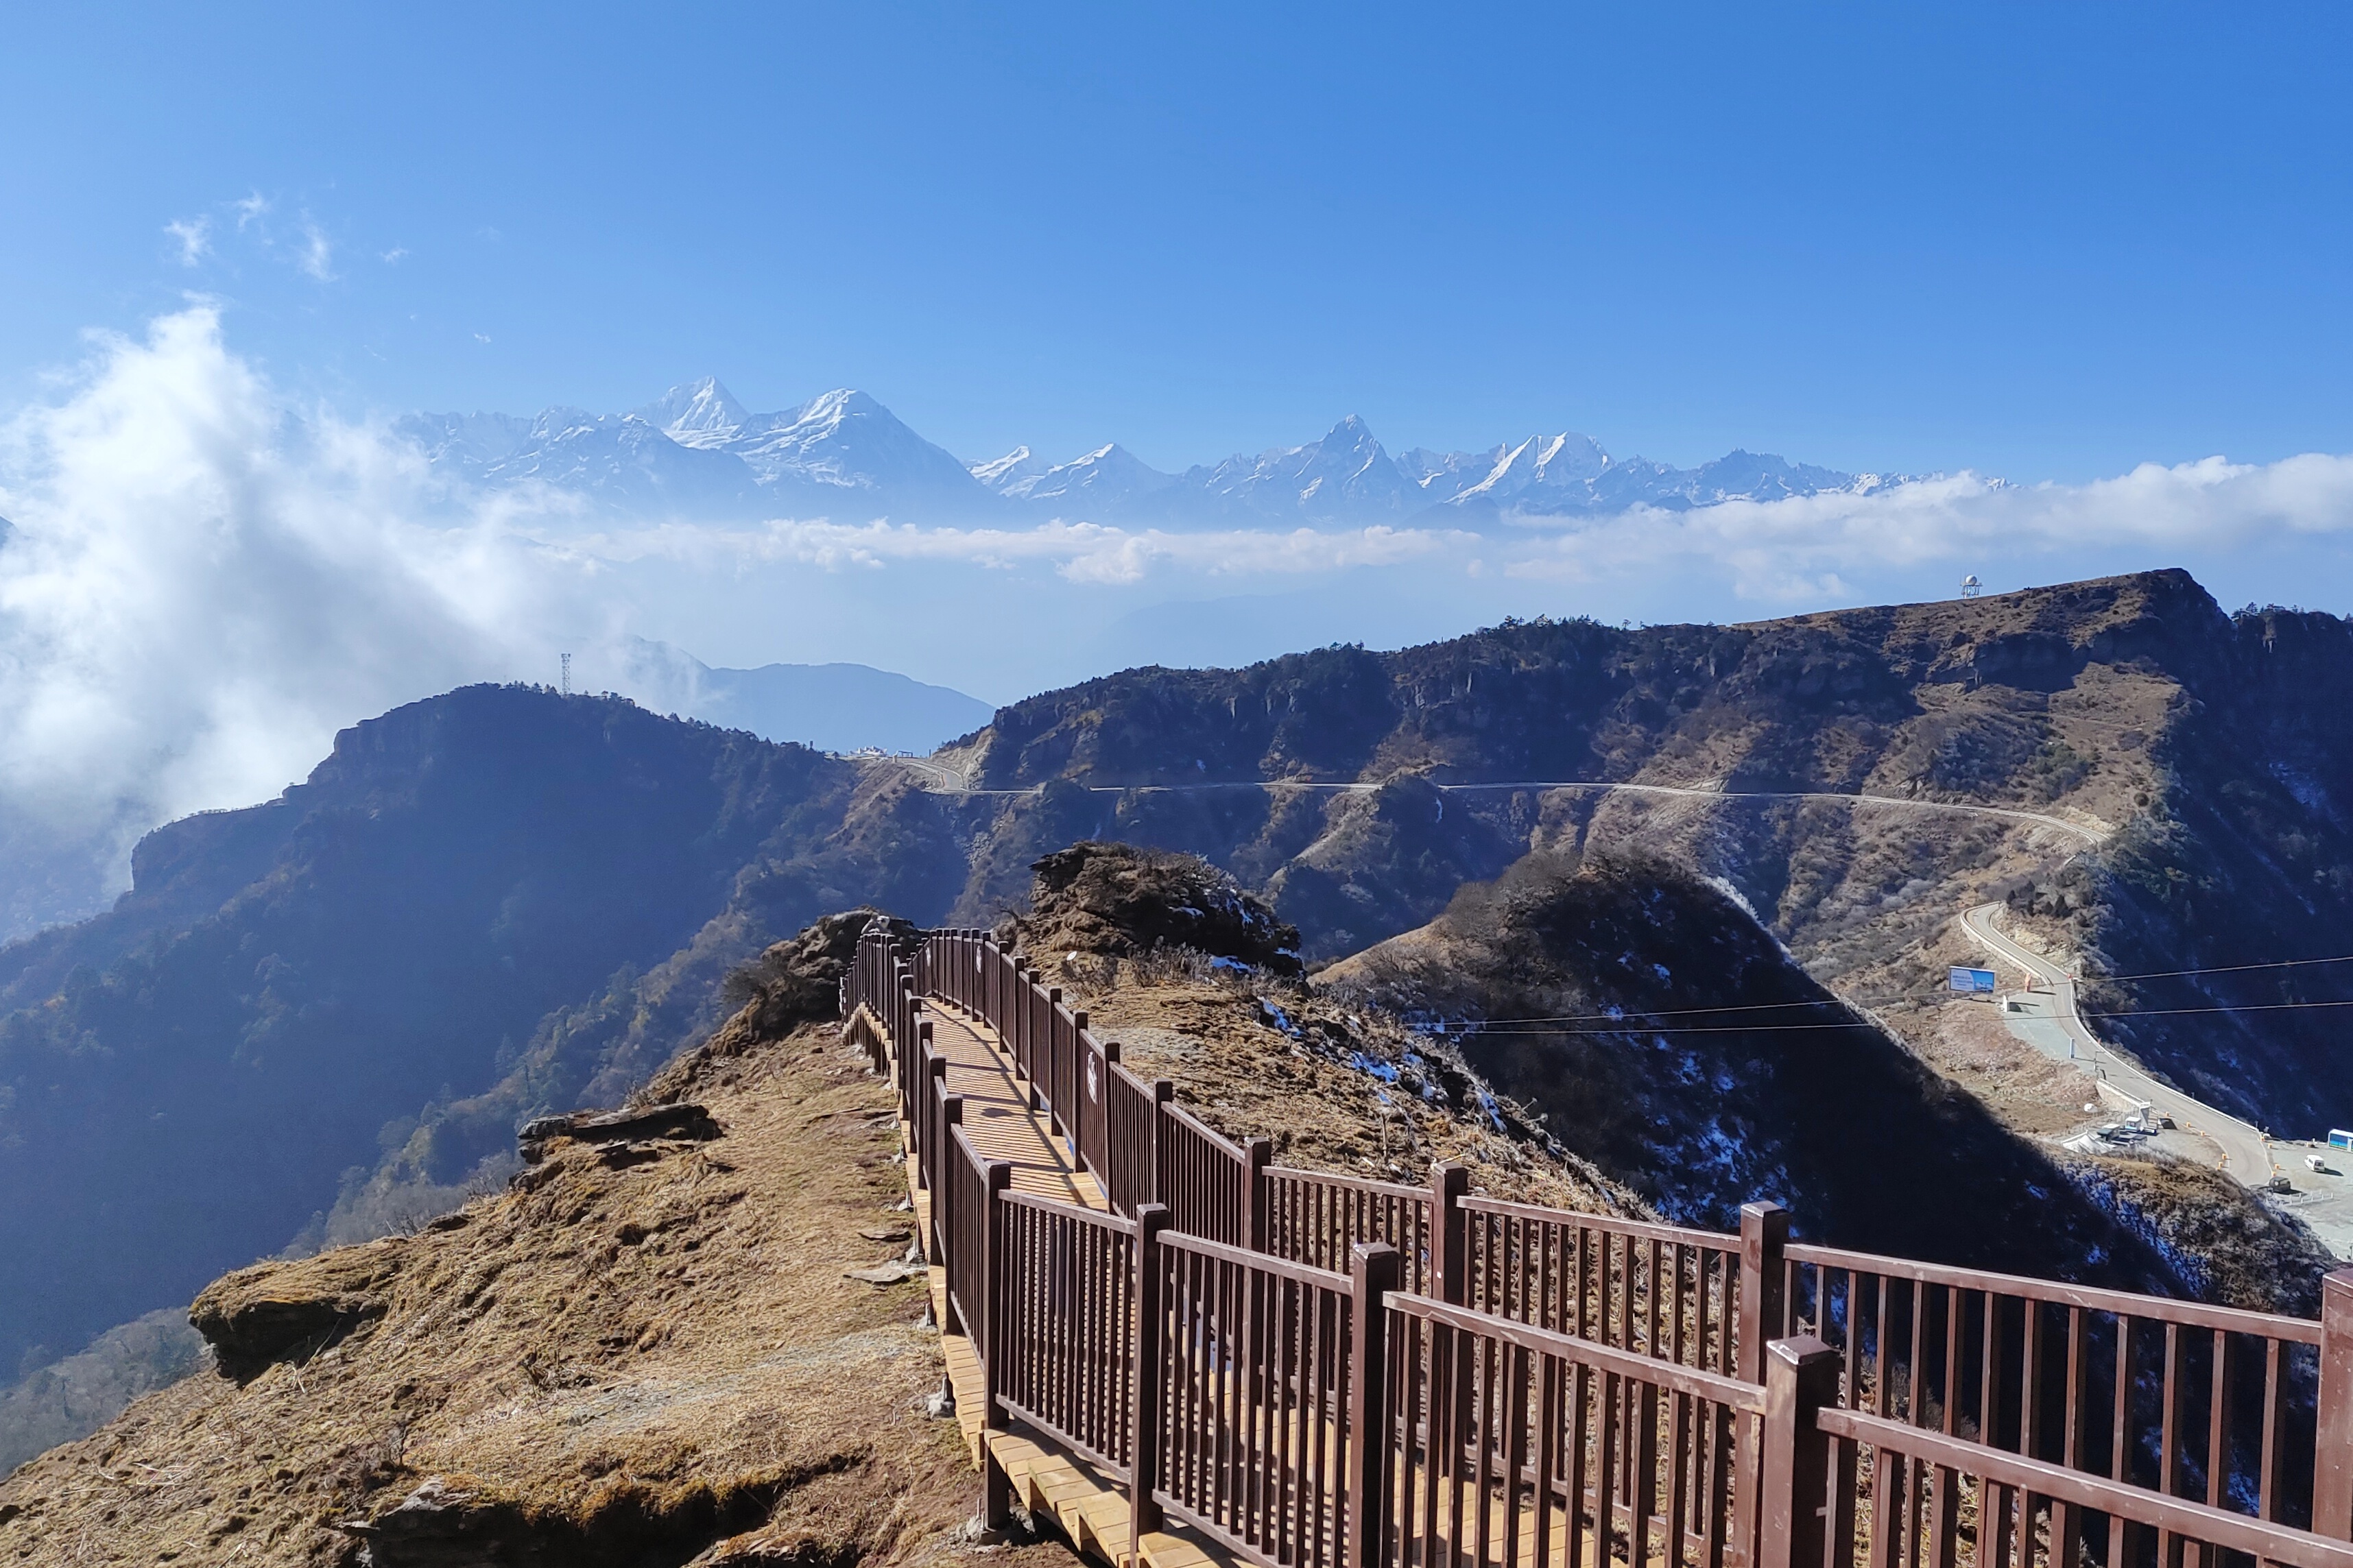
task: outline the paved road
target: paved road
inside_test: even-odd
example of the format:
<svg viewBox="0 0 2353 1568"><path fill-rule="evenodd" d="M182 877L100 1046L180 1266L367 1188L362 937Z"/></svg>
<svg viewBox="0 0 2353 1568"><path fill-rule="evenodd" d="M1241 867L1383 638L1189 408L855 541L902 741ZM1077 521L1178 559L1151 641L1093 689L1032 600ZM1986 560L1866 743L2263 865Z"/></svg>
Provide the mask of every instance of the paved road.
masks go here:
<svg viewBox="0 0 2353 1568"><path fill-rule="evenodd" d="M2156 1080L2096 1038L2078 1014L2075 984L2063 967L2003 936L1992 923L2000 904L1986 904L1966 911L1962 923L1970 936L2001 961L2047 984L2048 992L2021 998L2031 1010L2025 1014L2002 1014L2013 1035L2055 1059L2074 1059L2129 1096L2146 1101L2215 1150L2214 1162L2245 1185L2260 1188L2275 1172L2270 1149L2260 1130Z"/></svg>
<svg viewBox="0 0 2353 1568"><path fill-rule="evenodd" d="M1439 784L1434 787L1446 792L1583 790L1704 799L1820 800L1878 807L1991 817L2056 829L2087 844L2098 844L2109 830L2049 814L1967 804L1833 792L1730 792L1715 788L1579 780ZM1369 792L1384 787L1380 783L1315 783L1290 780L1089 787L1092 793L1116 795L1134 793L1184 793L1235 790L1291 789L1340 793ZM915 774L924 787L934 792L998 796L1034 795L1039 786L1014 789L973 787L962 773L929 760L893 756L887 761Z"/></svg>

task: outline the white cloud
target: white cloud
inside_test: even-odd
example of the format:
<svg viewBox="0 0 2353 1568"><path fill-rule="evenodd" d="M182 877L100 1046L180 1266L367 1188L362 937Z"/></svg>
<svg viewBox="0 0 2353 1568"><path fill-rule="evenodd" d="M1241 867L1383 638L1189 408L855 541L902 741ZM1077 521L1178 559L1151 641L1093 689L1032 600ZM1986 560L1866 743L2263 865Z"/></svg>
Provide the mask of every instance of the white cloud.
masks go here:
<svg viewBox="0 0 2353 1568"><path fill-rule="evenodd" d="M2115 571L2186 557L2293 548L2301 542L2353 537L2353 457L2312 454L2264 465L2237 464L2218 457L2171 466L2145 464L2124 475L2083 485L2012 485L1965 472L1864 494L1826 494L1764 502L1736 501L1684 512L1641 510L1599 521L1521 520L1535 538L1522 541L1507 571L1523 577L1591 584L1671 572L1713 574L1743 598L1771 604L1840 601L1859 583L1910 569L2002 559L2029 573L2039 561L2104 560Z"/></svg>
<svg viewBox="0 0 2353 1568"><path fill-rule="evenodd" d="M210 250L211 218L207 216L200 216L193 219L174 221L164 226L164 232L177 241L180 247L179 260L184 267L195 267Z"/></svg>
<svg viewBox="0 0 2353 1568"><path fill-rule="evenodd" d="M88 843L119 875L132 837L185 811L264 799L309 772L342 725L468 679L518 678L554 668L542 630L576 621L564 565L468 511L446 521L414 452L373 428L322 416L297 422L262 378L224 347L216 310L202 305L153 321L142 341L103 336L64 401L23 411L0 432L0 510L14 525L0 547L0 807L62 839Z"/></svg>
<svg viewBox="0 0 2353 1568"><path fill-rule="evenodd" d="M899 563L955 564L997 570L1032 563L1044 564L1072 584L1134 584L1152 575L1176 573L1209 576L1302 575L1427 560L1479 537L1458 530L1375 527L1344 530L1231 530L1208 532L1170 532L1057 520L1024 529L931 527L882 521L849 524L821 519L781 519L754 529L679 524L617 530L572 540L575 547L615 563L662 559L712 571L755 563L792 562L832 572Z"/></svg>
<svg viewBox="0 0 2353 1568"><path fill-rule="evenodd" d="M411 253L405 247L396 247L381 254L381 260L387 265L396 265Z"/></svg>
<svg viewBox="0 0 2353 1568"><path fill-rule="evenodd" d="M332 268L332 245L326 234L306 213L301 220L302 245L296 254L296 265L302 272L319 281L332 281L335 276Z"/></svg>
<svg viewBox="0 0 2353 1568"><path fill-rule="evenodd" d="M272 204L257 191L228 205L237 214L237 226L240 233L272 211Z"/></svg>

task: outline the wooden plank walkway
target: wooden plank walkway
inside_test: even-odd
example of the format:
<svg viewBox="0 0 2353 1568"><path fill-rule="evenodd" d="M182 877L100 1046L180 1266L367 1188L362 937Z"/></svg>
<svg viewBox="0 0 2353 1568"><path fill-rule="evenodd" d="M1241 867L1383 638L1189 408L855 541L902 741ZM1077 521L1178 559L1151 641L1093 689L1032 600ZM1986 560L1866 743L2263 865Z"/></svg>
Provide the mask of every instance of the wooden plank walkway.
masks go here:
<svg viewBox="0 0 2353 1568"><path fill-rule="evenodd" d="M1013 1164L1011 1189L1107 1213L1109 1206L1095 1177L1081 1169L1061 1139L1052 1131L1049 1113L1033 1108L1027 1084L1019 1079L995 1031L987 1023L945 1003L926 998L924 1013L933 1026L933 1050L946 1062L946 1091L964 1097L964 1125L966 1137L982 1155Z"/></svg>
<svg viewBox="0 0 2353 1568"><path fill-rule="evenodd" d="M1235 1568L1237 1559L1187 1530L1147 1534L1137 1552L1129 1541L1129 1501L1120 1483L1038 1434L983 1431L980 1360L965 1336L943 1333L942 1345L960 1429L976 1468L979 1467L984 1440L1010 1479L1015 1498L1034 1520L1057 1523L1077 1551L1123 1568ZM944 1087L963 1098L965 1134L983 1156L1012 1164L1011 1189L1107 1213L1110 1207L1094 1175L1082 1170L1017 1074L993 1027L937 998L926 998L924 1015L933 1026L933 1052L947 1063ZM929 1234L929 1194L914 1184L913 1128L902 1122L902 1141L909 1157L910 1197L923 1234ZM927 1271L934 1322L947 1321L945 1270L935 1266Z"/></svg>

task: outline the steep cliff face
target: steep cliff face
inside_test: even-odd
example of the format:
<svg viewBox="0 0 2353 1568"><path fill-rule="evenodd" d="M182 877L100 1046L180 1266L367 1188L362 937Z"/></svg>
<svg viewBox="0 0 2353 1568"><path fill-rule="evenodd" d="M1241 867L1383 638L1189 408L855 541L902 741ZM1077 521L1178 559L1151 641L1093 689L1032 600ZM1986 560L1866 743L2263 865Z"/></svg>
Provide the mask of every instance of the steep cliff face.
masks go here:
<svg viewBox="0 0 2353 1568"><path fill-rule="evenodd" d="M13 1364L38 1345L74 1351L97 1331L183 1296L221 1268L282 1247L334 1196L343 1172L373 1164L427 1106L488 1085L525 1052L548 1013L668 960L726 904L743 867L806 817L838 824L856 783L853 770L808 751L659 719L623 703L480 687L409 707L345 732L332 755L280 802L175 825L142 846L140 886L111 916L7 952L7 1012L0 1017L0 1363ZM468 1149L442 1179L460 1183L482 1152Z"/></svg>

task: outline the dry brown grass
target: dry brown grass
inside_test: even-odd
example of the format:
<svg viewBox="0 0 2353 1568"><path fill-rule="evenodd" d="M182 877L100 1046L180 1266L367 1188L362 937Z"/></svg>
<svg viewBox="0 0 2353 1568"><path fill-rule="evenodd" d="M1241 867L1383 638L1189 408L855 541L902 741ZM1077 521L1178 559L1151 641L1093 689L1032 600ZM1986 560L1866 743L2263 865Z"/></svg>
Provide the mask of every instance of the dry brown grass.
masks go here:
<svg viewBox="0 0 2353 1568"><path fill-rule="evenodd" d="M1433 1163L1451 1160L1471 1167L1473 1188L1502 1197L1577 1210L1648 1215L1642 1200L1583 1161L1547 1148L1543 1131L1509 1101L1496 1101L1501 1129L1480 1110L1475 1097L1487 1087L1466 1075L1458 1055L1413 1034L1378 1009L1352 1006L1298 984L1212 969L1195 956L1164 952L1135 961L1046 959L1049 976L1088 1008L1097 1037L1121 1041L1125 1063L1143 1078L1166 1077L1176 1083L1177 1102L1230 1138L1266 1136L1278 1163L1409 1184L1427 1182ZM1398 1082L1387 1082L1351 1059L1356 1056L1400 1069ZM1437 1099L1419 1093L1417 1080L1428 1083Z"/></svg>
<svg viewBox="0 0 2353 1568"><path fill-rule="evenodd" d="M0 1560L41 1563L157 1562L325 1564L353 1562L362 1539L334 1525L380 1517L430 1479L468 1499L457 1511L488 1535L535 1543L515 1562L923 1562L953 1552L977 1490L953 1422L926 1418L918 1402L941 1382L942 1363L914 1287L881 1289L842 1277L897 1249L860 1236L903 1221L890 1096L825 1026L763 1045L735 1031L667 1074L665 1088L704 1102L726 1131L713 1142L596 1146L563 1141L512 1190L415 1236L233 1276L215 1298L364 1297L373 1314L340 1342L301 1345L241 1384L210 1371L149 1397L98 1434L31 1462L0 1485ZM377 1563L455 1561L383 1537Z"/></svg>

